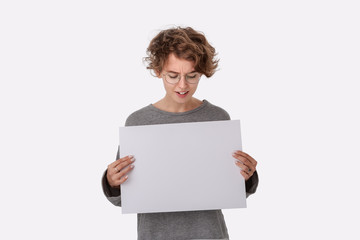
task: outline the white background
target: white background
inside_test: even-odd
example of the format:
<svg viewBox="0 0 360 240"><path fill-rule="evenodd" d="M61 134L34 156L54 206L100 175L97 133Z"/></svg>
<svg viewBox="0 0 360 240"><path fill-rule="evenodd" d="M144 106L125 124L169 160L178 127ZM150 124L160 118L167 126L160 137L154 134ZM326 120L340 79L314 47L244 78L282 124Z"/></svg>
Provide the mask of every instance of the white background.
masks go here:
<svg viewBox="0 0 360 240"><path fill-rule="evenodd" d="M248 209L224 210L231 239L359 239L358 227L360 198L358 192L359 132L359 106L358 83L360 79L359 8L357 1L212 1L125 1L9 1L0 2L0 69L1 207L1 239L136 239L136 215L121 215L121 209L111 205L103 195L100 182L103 171L115 158L119 127L130 113L163 97L164 91L160 80L152 77L142 62L148 43L159 30L176 25L190 26L203 32L219 53L220 69L211 79L203 78L195 95L227 110L233 119L241 119L243 148L259 162L260 185L256 194L248 198Z"/></svg>

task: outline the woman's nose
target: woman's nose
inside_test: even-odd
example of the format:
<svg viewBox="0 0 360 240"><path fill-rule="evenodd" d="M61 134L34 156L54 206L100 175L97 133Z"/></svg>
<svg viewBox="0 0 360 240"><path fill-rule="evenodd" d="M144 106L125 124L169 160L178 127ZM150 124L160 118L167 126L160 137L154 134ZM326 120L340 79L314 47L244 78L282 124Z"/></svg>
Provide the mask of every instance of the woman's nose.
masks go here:
<svg viewBox="0 0 360 240"><path fill-rule="evenodd" d="M187 84L186 77L187 76L181 76L179 82L178 81L178 86L181 88L185 88Z"/></svg>

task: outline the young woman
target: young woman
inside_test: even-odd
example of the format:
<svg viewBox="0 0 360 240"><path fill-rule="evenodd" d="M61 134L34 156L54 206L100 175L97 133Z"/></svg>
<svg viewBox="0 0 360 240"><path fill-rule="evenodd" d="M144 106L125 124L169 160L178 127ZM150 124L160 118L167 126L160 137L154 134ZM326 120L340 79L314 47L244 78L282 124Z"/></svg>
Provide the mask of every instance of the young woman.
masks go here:
<svg viewBox="0 0 360 240"><path fill-rule="evenodd" d="M223 109L212 104L206 100L200 100L193 97L198 85L201 76L211 77L217 68L218 62L215 58L215 50L208 42L203 34L190 28L177 27L161 31L151 42L147 50L148 55L145 59L148 64L147 68L153 71L158 78L162 79L166 94L162 99L133 113L127 118L125 126L194 122L207 121L230 120L229 114ZM221 210L208 210L204 211L173 212L159 213L148 213L138 214L138 239L156 240L187 239L225 239L229 238L224 218ZM121 206L121 196L120 187L128 178L128 174L134 168L135 160L132 156L121 156L118 150L117 160L109 165L102 179L103 190L108 200L117 206ZM257 162L249 155L241 151L236 151L233 155L236 166L240 168L239 174L245 178L247 196L255 192L258 184L258 176L256 170Z"/></svg>

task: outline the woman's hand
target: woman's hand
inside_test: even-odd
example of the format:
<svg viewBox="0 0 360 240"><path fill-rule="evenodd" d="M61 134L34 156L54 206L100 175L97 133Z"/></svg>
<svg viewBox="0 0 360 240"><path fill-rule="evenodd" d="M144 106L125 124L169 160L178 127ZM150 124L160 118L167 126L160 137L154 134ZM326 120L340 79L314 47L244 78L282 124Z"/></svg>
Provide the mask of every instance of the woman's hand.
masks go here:
<svg viewBox="0 0 360 240"><path fill-rule="evenodd" d="M249 155L241 151L236 151L233 153L233 157L236 159L235 164L241 169L240 172L245 179L246 180L248 180L253 174L256 170L257 161L254 159Z"/></svg>
<svg viewBox="0 0 360 240"><path fill-rule="evenodd" d="M115 161L109 165L108 164L107 173L107 179L110 186L114 188L117 188L128 179L128 175L127 175L134 167L134 165L132 164L135 160L136 159L132 156L126 156Z"/></svg>

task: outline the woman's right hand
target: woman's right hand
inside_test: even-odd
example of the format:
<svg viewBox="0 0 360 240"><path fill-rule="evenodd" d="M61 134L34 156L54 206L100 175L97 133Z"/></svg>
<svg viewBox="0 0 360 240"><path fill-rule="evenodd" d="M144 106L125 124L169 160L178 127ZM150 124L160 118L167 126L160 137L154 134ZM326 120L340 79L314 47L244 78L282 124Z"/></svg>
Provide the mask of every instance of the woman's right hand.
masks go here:
<svg viewBox="0 0 360 240"><path fill-rule="evenodd" d="M135 159L132 155L118 159L109 165L108 164L107 173L107 179L110 186L114 188L117 188L128 179L128 175L127 174L135 167L132 163L136 160Z"/></svg>

